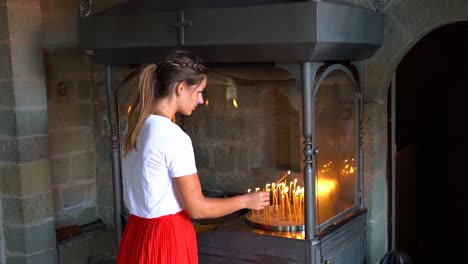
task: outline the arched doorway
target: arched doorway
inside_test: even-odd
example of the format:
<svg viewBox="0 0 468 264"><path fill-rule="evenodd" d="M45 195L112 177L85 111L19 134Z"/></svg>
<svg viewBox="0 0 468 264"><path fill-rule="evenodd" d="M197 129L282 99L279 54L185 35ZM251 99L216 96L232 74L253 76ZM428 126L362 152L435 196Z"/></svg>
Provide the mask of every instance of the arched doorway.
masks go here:
<svg viewBox="0 0 468 264"><path fill-rule="evenodd" d="M459 22L438 28L419 41L406 55L397 67L395 82L395 135L396 155L395 185L395 245L397 249L409 254L416 263L426 263L432 260L444 263L461 257L461 252L452 249L467 241L467 197L468 191L462 183L464 177L468 176L468 129L464 128L468 117L468 22Z"/></svg>

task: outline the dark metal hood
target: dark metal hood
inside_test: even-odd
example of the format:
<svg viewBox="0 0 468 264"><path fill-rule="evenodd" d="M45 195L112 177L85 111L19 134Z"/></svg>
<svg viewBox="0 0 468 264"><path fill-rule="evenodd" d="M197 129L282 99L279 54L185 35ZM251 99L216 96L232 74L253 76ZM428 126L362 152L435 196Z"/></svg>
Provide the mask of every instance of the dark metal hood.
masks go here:
<svg viewBox="0 0 468 264"><path fill-rule="evenodd" d="M383 13L356 6L341 0L304 1L290 0L200 0L196 1L180 0L132 0L98 13L78 17L78 41L80 48L93 57L99 63L111 65L138 64L158 61L169 49L180 47L192 51L208 63L249 63L348 60L364 60L373 55L383 42Z"/></svg>

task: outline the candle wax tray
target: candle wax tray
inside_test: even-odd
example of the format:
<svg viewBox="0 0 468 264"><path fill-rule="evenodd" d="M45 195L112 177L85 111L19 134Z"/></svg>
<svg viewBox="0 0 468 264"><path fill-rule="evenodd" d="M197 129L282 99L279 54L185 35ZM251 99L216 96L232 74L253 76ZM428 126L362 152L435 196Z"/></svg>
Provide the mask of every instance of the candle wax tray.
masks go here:
<svg viewBox="0 0 468 264"><path fill-rule="evenodd" d="M300 212L289 211L287 207L283 209L283 206L278 205L272 206L272 205L260 210L252 210L246 214L245 219L248 224L257 228L273 231L292 232L297 232L305 230L303 214L299 213Z"/></svg>

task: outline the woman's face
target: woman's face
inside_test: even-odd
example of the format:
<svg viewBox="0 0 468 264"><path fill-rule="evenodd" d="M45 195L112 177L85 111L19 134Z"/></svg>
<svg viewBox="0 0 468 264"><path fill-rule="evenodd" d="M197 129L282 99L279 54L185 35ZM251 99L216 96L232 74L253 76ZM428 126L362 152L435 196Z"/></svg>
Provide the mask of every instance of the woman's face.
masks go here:
<svg viewBox="0 0 468 264"><path fill-rule="evenodd" d="M179 112L184 115L191 115L193 111L199 104L203 104L204 103L204 99L203 98L202 93L206 86L207 81L207 77L204 77L202 81L199 84L191 86L187 86L186 85L187 89L184 89L184 91L181 97L181 102L179 105Z"/></svg>

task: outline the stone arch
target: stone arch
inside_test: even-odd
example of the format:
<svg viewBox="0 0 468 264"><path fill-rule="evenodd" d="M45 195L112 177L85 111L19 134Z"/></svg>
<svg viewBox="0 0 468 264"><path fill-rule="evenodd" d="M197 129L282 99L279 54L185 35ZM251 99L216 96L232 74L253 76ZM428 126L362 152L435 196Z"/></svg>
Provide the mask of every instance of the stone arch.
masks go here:
<svg viewBox="0 0 468 264"><path fill-rule="evenodd" d="M391 0L384 7L385 19L384 26L385 36L384 43L374 56L366 62L366 67L369 70L366 72L365 87L377 90L372 92L366 90L366 99L379 102L385 99L392 76L400 62L409 51L423 38L436 29L447 25L468 20L468 14L462 10L468 10L468 2L463 0L447 1L429 1ZM412 26L411 21L416 21ZM370 74L376 77L369 77ZM404 10L407 8L411 10Z"/></svg>
<svg viewBox="0 0 468 264"><path fill-rule="evenodd" d="M367 240L369 245L367 263L378 263L380 259L390 247L387 243L387 234L388 226L391 225L391 220L387 218L387 197L388 187L386 182L387 150L387 113L386 104L388 88L396 68L407 53L423 38L438 28L454 23L468 20L468 1L460 0L448 1L426 0L387 0L380 9L385 13L384 24L384 42L380 49L370 59L365 62L364 85L364 148L364 201L369 212Z"/></svg>

